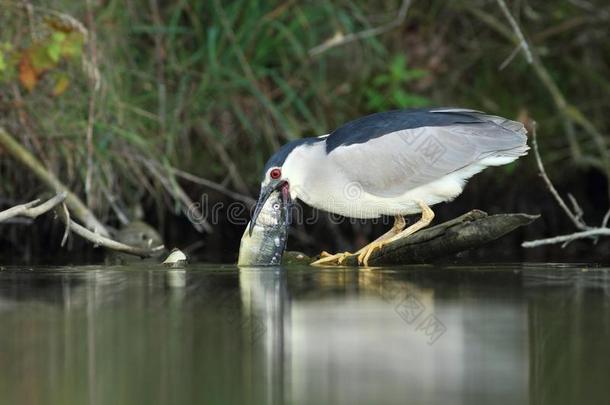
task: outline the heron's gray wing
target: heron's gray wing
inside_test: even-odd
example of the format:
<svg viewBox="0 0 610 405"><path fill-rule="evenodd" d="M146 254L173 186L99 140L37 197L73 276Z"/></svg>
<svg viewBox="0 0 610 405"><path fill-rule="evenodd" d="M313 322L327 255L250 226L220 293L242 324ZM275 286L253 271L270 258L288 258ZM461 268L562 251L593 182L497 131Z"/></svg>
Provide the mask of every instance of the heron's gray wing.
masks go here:
<svg viewBox="0 0 610 405"><path fill-rule="evenodd" d="M366 142L370 140L393 132L424 127L439 127L460 124L468 124L485 122L481 117L485 115L479 111L457 108L437 108L415 109L396 110L377 113L362 117L347 123L338 128L329 135L326 141L326 149L328 154L337 147Z"/></svg>
<svg viewBox="0 0 610 405"><path fill-rule="evenodd" d="M365 142L346 144L336 147L329 153L328 157L350 182L357 182L365 192L380 196L389 197L401 195L407 191L441 178L453 172L490 156L518 157L527 151L525 130L520 123L471 111L479 121L470 123L458 123L441 126L425 126L400 130L374 137Z"/></svg>

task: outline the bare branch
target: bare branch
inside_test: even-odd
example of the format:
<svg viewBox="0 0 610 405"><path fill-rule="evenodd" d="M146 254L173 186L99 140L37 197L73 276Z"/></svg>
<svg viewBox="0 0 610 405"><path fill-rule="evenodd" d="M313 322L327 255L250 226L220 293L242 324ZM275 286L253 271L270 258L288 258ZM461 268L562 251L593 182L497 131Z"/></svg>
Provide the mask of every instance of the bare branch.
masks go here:
<svg viewBox="0 0 610 405"><path fill-rule="evenodd" d="M605 137L597 129L589 119L576 107L568 102L562 92L541 60L532 49L528 46L520 29L513 18L509 18L513 31L521 33L520 37L515 35L499 21L492 16L484 12L479 7L471 6L466 9L500 34L517 45L522 46L524 40L529 53L532 58L531 63L534 72L542 84L548 91L562 120L566 135L574 161L577 163L594 167L603 172L607 178L608 184L610 185L610 153L607 148ZM598 148L599 158L583 156L581 149L575 134L575 125L581 126ZM501 7L506 5L503 0L497 0ZM610 197L610 186L608 191Z"/></svg>
<svg viewBox="0 0 610 405"><path fill-rule="evenodd" d="M533 63L533 58L528 44L519 26L514 18L510 12L504 0L497 0L497 2L505 16L509 22L513 30L519 41L519 46L523 51L527 61L529 64Z"/></svg>
<svg viewBox="0 0 610 405"><path fill-rule="evenodd" d="M96 246L100 246L111 250L142 257L142 258L149 257L159 252L164 249L164 245L160 245L152 248L142 248L130 246L93 232L75 222L69 218L69 214L63 211L55 210L61 220L69 227L70 231L91 242Z"/></svg>
<svg viewBox="0 0 610 405"><path fill-rule="evenodd" d="M572 205L572 207L574 214L578 221L584 223L583 216L584 216L584 212L582 208L575 198L571 193L567 193L568 197Z"/></svg>
<svg viewBox="0 0 610 405"><path fill-rule="evenodd" d="M376 36L389 31L401 25L406 18L408 10L411 4L411 0L404 0L395 19L383 25L358 32L345 35L339 32L327 40L323 43L312 48L308 52L311 57L316 56L325 52L332 48L370 37Z"/></svg>
<svg viewBox="0 0 610 405"><path fill-rule="evenodd" d="M14 217L19 216L31 218L33 219L51 210L66 199L67 193L62 191L52 198L39 205L40 199L37 199L33 201L15 206L0 212L0 223Z"/></svg>
<svg viewBox="0 0 610 405"><path fill-rule="evenodd" d="M610 236L610 228L595 228L584 231L578 232L572 234L564 235L543 239L528 241L522 243L522 247L529 248L541 246L543 245L554 244L569 242L579 239L590 238L600 236Z"/></svg>
<svg viewBox="0 0 610 405"><path fill-rule="evenodd" d="M141 162L143 162L152 175L156 177L166 191L174 200L180 204L183 213L189 220L195 229L200 232L212 233L213 229L211 225L206 219L202 211L203 207L198 206L201 204L195 204L186 193L175 180L164 175L160 170L165 169L158 162L147 159L142 156L137 156Z"/></svg>
<svg viewBox="0 0 610 405"><path fill-rule="evenodd" d="M586 230L590 229L587 225L572 212L556 190L547 174L540 155L537 140L536 122L532 122L532 144L537 164L540 174L547 186L547 187L559 205L577 228L582 230Z"/></svg>
<svg viewBox="0 0 610 405"><path fill-rule="evenodd" d="M516 56L518 54L522 47L519 45L514 48L514 49L511 53L502 63L497 70L501 71L505 69Z"/></svg>
<svg viewBox="0 0 610 405"><path fill-rule="evenodd" d="M547 187L561 208L572 222L576 228L583 230L589 229L585 223L574 214L560 196L548 175L546 173L538 147L538 135L536 132L536 122L532 122L532 145L534 148L534 154L540 175L546 184Z"/></svg>
<svg viewBox="0 0 610 405"><path fill-rule="evenodd" d="M65 223L65 227L64 234L60 245L62 248L66 244L68 237L70 233L70 229L69 225L71 221L70 218L69 210L67 208L66 203L62 204L63 211L66 219Z"/></svg>
<svg viewBox="0 0 610 405"><path fill-rule="evenodd" d="M610 219L610 207L604 216L602 222L601 227L604 228L607 226Z"/></svg>
<svg viewBox="0 0 610 405"><path fill-rule="evenodd" d="M8 133L4 128L0 127L0 145L5 151L29 170L48 188L56 192L66 192L65 200L66 204L76 217L88 227L103 235L109 235L109 231L105 227L81 200L78 196L68 190L66 186L51 172L28 150L17 141L14 136Z"/></svg>
<svg viewBox="0 0 610 405"><path fill-rule="evenodd" d="M257 202L255 199L249 196L239 193L232 191L228 189L222 185L212 181L192 174L175 168L170 166L170 171L176 176L197 184L210 188L231 198L235 200L243 202L249 205L253 205Z"/></svg>
<svg viewBox="0 0 610 405"><path fill-rule="evenodd" d="M610 228L605 227L610 219L610 208L602 220L601 227L591 227L586 225L582 218L583 214L583 210L572 195L568 194L574 210L570 210L553 185L546 172L540 156L537 141L536 123L534 122L532 126L532 133L533 137L532 142L536 161L541 175L551 193L568 217L581 232L566 235L562 235L544 239L523 242L522 247L528 248L551 244L555 244L562 243L562 248L565 248L571 241L592 237L596 243L599 236L610 235Z"/></svg>

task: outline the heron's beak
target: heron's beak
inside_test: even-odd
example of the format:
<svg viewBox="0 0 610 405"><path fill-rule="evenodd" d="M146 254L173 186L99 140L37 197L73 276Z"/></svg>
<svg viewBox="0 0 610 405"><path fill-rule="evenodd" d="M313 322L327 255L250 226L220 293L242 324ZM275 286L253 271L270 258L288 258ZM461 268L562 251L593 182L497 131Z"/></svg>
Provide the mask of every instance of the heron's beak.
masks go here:
<svg viewBox="0 0 610 405"><path fill-rule="evenodd" d="M251 219L248 233L251 237L257 219L269 196L277 189L281 189L282 198L284 213L284 220L288 226L291 202L288 183L283 180L269 181L269 183L261 188L261 192Z"/></svg>
<svg viewBox="0 0 610 405"><path fill-rule="evenodd" d="M291 215L292 201L289 188L289 184L285 181L281 186L281 191L284 215L283 216L284 224L287 228L291 222Z"/></svg>

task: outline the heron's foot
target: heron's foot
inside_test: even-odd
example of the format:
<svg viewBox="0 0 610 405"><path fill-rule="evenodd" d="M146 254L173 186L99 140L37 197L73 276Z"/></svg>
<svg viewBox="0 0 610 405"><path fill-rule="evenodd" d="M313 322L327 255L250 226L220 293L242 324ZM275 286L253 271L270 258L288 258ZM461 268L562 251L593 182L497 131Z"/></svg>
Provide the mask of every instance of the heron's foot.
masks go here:
<svg viewBox="0 0 610 405"><path fill-rule="evenodd" d="M337 264L339 265L343 263L346 258L352 255L352 253L348 252L339 253L335 254L331 254L325 251L320 253L320 257L321 258L310 264L312 265L318 265Z"/></svg>
<svg viewBox="0 0 610 405"><path fill-rule="evenodd" d="M418 231L428 226L434 218L434 213L427 204L422 201L416 201L421 208L422 216L420 220L406 228L401 230L398 217L396 217L396 221L394 227L389 232L370 244L362 248L358 253L358 261L359 265L363 265L368 267L368 262L373 252L394 241L411 236ZM402 223L404 226L404 218Z"/></svg>
<svg viewBox="0 0 610 405"><path fill-rule="evenodd" d="M389 241L385 240L375 241L364 247L359 251L358 260L358 264L368 267L368 262L370 257L373 252L377 250L382 248Z"/></svg>

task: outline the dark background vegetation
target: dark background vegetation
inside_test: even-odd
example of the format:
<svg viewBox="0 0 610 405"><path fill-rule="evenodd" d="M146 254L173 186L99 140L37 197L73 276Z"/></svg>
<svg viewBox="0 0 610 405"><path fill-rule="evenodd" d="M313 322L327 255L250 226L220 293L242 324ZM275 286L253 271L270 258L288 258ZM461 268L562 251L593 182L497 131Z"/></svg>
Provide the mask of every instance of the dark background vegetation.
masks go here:
<svg viewBox="0 0 610 405"><path fill-rule="evenodd" d="M183 212L206 194L210 204L235 201L226 191L256 199L261 168L275 149L291 139L327 133L352 118L387 109L424 106L464 106L526 122L537 121L542 155L550 175L563 196L570 192L581 203L587 223L599 224L608 208L608 134L610 130L610 6L603 0L508 1L508 8L527 36L535 61L530 65L518 49L513 30L495 0L413 1L403 21L398 12L406 4L398 0L360 1L152 0L0 1L0 124L80 197L104 223L120 228L122 218L143 218L162 232L168 246L187 248L197 261L234 262L243 228L224 221L196 231ZM492 213L517 211L543 214L537 222L465 257L486 260L609 261L609 241L577 241L568 245L524 250L521 241L576 231L545 188L531 154L510 166L490 169L475 177L456 201L436 207L439 222L476 207ZM0 225L0 258L3 263L19 261L46 263L101 260L101 253L74 237L66 249L59 246L64 227L49 213L31 223L14 222ZM315 224L295 227L288 248L309 252L352 249L383 230L383 226L366 223L332 225L323 218ZM0 146L0 209L34 199L47 189ZM318 52L331 39L376 27L388 27L383 32Z"/></svg>

